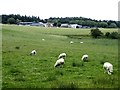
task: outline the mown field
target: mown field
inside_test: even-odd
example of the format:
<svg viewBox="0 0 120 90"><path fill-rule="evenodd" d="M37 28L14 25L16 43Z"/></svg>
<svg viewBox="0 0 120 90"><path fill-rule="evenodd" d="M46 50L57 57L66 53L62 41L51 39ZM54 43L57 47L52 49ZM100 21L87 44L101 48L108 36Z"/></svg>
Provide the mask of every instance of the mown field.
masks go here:
<svg viewBox="0 0 120 90"><path fill-rule="evenodd" d="M89 36L90 34L90 29L85 29L51 28L38 27L26 26L4 25L2 27L2 76L3 74L2 81L2 87L5 88L118 88L118 43L117 39L94 39ZM54 68L54 65L57 59L59 54L63 52L64 52L68 55L66 57L64 66L60 68ZM114 67L114 71L113 75L109 75L105 73L102 66L105 61L112 63ZM81 61L81 58L83 54L88 54L89 56L89 60L90 61L86 62ZM110 32L117 31L117 29L99 29L104 33L109 31ZM35 56L31 56L29 55L32 49L37 49L37 55ZM70 40L71 41L75 42L72 44L70 44ZM46 40L42 41L43 37ZM80 43L82 40L83 44Z"/></svg>

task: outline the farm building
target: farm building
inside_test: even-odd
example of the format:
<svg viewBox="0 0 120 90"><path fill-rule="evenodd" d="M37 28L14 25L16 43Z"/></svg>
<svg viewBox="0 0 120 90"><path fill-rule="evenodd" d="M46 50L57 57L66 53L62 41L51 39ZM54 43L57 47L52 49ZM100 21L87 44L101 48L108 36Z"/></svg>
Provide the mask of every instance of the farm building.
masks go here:
<svg viewBox="0 0 120 90"><path fill-rule="evenodd" d="M82 28L91 28L88 26L82 26Z"/></svg>
<svg viewBox="0 0 120 90"><path fill-rule="evenodd" d="M61 24L61 27L68 28L69 26L69 24Z"/></svg>
<svg viewBox="0 0 120 90"><path fill-rule="evenodd" d="M41 22L20 22L19 25L23 25L34 26L43 26L45 25Z"/></svg>
<svg viewBox="0 0 120 90"><path fill-rule="evenodd" d="M69 27L72 28L82 28L82 25L74 24L70 24Z"/></svg>
<svg viewBox="0 0 120 90"><path fill-rule="evenodd" d="M53 27L53 23L46 23L45 22L44 27Z"/></svg>
<svg viewBox="0 0 120 90"><path fill-rule="evenodd" d="M35 23L34 22L30 25L33 26L43 26L45 25L41 22Z"/></svg>
<svg viewBox="0 0 120 90"><path fill-rule="evenodd" d="M74 24L61 24L61 27L68 28L82 28L82 25Z"/></svg>
<svg viewBox="0 0 120 90"><path fill-rule="evenodd" d="M19 22L18 26L19 25L30 25L34 22Z"/></svg>

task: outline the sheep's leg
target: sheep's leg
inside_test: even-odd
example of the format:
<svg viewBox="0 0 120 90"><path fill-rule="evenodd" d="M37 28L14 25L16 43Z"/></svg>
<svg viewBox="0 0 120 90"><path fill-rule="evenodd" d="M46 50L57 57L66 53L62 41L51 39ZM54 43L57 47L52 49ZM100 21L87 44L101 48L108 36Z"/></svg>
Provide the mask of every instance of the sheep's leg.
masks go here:
<svg viewBox="0 0 120 90"><path fill-rule="evenodd" d="M61 63L61 68L63 68L64 62Z"/></svg>
<svg viewBox="0 0 120 90"><path fill-rule="evenodd" d="M111 75L111 74L108 70L108 74Z"/></svg>
<svg viewBox="0 0 120 90"><path fill-rule="evenodd" d="M104 72L105 73L107 73L107 69L104 67L103 66Z"/></svg>

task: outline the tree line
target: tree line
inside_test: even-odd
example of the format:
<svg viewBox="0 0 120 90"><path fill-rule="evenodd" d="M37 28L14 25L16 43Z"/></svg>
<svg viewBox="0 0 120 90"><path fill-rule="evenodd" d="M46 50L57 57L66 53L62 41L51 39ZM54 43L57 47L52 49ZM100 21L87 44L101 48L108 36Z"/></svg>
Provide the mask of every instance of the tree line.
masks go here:
<svg viewBox="0 0 120 90"><path fill-rule="evenodd" d="M23 16L19 15L20 14L14 15L15 14L12 14L8 15L0 15L1 18L2 16L2 23L5 24L18 24L20 22L43 22L45 21L39 18L40 17L32 16L25 16L27 15Z"/></svg>
<svg viewBox="0 0 120 90"><path fill-rule="evenodd" d="M54 26L60 27L62 23L63 24L67 24L65 23L70 24L76 24L84 26L95 27L110 28L120 28L120 21L106 20L96 20L88 18L80 17L66 17L62 18L61 16L61 18L57 17L51 17L48 19L40 19L40 17L36 16L25 16L27 15L23 16L19 15L20 14L14 15L15 14L12 14L8 15L0 15L1 18L2 16L2 23L5 24L18 24L20 22L38 22L49 23L53 23L53 27Z"/></svg>
<svg viewBox="0 0 120 90"><path fill-rule="evenodd" d="M110 28L119 28L120 26L120 21L106 20L100 21L102 20L94 20L89 18L79 17L71 17L59 18L55 18L57 17L53 18L52 17L50 18L46 21L53 23L54 23L55 26L59 26L62 22L62 24L65 23L72 24L76 24L84 26L95 27Z"/></svg>

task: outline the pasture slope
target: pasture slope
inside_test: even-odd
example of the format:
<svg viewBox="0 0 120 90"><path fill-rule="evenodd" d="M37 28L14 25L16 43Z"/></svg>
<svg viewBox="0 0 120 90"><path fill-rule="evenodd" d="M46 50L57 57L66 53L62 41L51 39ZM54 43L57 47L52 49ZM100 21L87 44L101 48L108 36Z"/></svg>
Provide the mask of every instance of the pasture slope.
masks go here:
<svg viewBox="0 0 120 90"><path fill-rule="evenodd" d="M81 29L59 28L50 28L30 26L25 26L7 25L3 25L2 28L2 73L3 77L2 80L2 84L3 88L118 88L118 42L117 40L109 39L93 39L89 36L90 32L90 29ZM65 61L65 63L63 67L54 68L54 65L57 59L59 54L63 52L67 54ZM105 61L112 63L114 67L114 71L113 75L109 75L105 73L102 66ZM83 62L82 63L81 58L83 54L88 54L89 56L89 61L87 62ZM37 49L37 55L35 56L31 56L29 55L32 49ZM100 29L104 33L108 31L110 32L117 31L117 29ZM74 41L74 43L70 45L70 41ZM45 39L44 41L41 39ZM79 42L83 42L82 44Z"/></svg>

